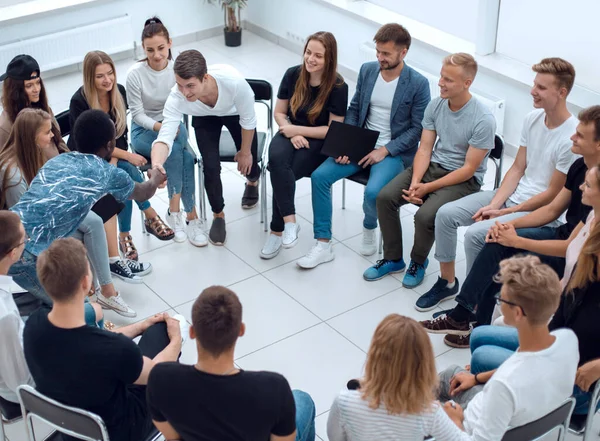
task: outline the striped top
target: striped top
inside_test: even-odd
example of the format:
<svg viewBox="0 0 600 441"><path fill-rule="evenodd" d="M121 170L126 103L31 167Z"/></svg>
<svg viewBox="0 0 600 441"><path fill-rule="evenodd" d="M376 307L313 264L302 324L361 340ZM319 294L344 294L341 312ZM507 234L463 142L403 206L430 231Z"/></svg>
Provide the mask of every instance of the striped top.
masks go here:
<svg viewBox="0 0 600 441"><path fill-rule="evenodd" d="M432 403L431 411L418 414L391 415L383 406L377 409L371 409L366 400L362 399L359 390L351 390L343 389L333 403L328 417L327 432L330 441L384 441L389 440L400 441L423 441L424 437L429 435L434 436L437 441L462 441L471 440L470 436L458 428L438 403Z"/></svg>

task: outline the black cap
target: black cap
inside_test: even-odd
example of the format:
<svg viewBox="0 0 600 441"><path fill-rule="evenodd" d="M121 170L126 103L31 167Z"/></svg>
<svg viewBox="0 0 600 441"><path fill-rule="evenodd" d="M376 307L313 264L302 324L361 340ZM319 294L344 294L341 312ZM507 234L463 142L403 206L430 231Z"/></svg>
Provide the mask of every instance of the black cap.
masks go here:
<svg viewBox="0 0 600 441"><path fill-rule="evenodd" d="M32 57L24 53L13 58L8 64L6 73L0 76L0 81L4 81L8 77L17 80L29 80L40 76L40 69L36 60ZM37 74L32 77L33 72Z"/></svg>

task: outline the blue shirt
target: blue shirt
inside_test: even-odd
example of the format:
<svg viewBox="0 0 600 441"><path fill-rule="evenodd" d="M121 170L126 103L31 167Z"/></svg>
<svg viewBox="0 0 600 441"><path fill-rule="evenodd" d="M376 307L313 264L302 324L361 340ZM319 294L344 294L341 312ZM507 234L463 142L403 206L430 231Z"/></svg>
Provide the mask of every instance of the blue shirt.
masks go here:
<svg viewBox="0 0 600 441"><path fill-rule="evenodd" d="M96 155L73 152L59 155L46 163L40 170L31 183L29 189L11 209L19 215L30 240L26 246L27 251L37 256L50 246L55 239L71 236L96 202L107 194L111 194L118 202L125 202L133 192L135 183L126 172L110 164Z"/></svg>

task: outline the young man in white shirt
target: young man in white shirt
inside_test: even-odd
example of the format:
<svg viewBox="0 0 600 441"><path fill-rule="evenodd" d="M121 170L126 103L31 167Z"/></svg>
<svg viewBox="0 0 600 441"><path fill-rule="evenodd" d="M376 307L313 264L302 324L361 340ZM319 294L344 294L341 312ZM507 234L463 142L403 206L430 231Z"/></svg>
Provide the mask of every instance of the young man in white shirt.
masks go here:
<svg viewBox="0 0 600 441"><path fill-rule="evenodd" d="M238 171L247 178L242 204L242 208L252 208L258 203L258 182L260 171L257 161L256 117L254 107L254 94L250 86L241 74L229 65L214 65L207 67L206 60L198 50L188 50L182 52L176 59L174 67L176 82L165 104L162 125L158 136L153 144L151 158L153 167L163 170L163 165L171 152L173 143L178 131L179 124L185 114L192 115L198 147L203 160L206 191L214 216L208 239L200 240L196 239L197 246L204 246L210 241L215 245L224 245L226 238L223 192L220 176L220 165L219 144L222 127L226 126L235 143L237 151L235 159L238 164Z"/></svg>
<svg viewBox="0 0 600 441"><path fill-rule="evenodd" d="M503 286L497 298L506 324L518 328L519 349L494 371L472 374L457 366L451 366L440 374L439 400L446 401L444 408L452 420L476 441L500 441L509 427L517 427L536 420L560 406L572 394L579 357L577 338L572 330L562 329L550 333L547 324L559 305L561 293L561 286L558 276L548 265L542 264L537 256L521 256L501 261L498 277Z"/></svg>
<svg viewBox="0 0 600 441"><path fill-rule="evenodd" d="M458 226L469 226L464 238L468 274L477 256L483 247L488 230L496 221L505 222L521 217L551 202L565 184L568 170L577 157L571 151L570 137L575 131L578 121L567 109L566 101L575 79L575 69L569 62L559 58L546 58L531 67L536 74L531 92L535 109L526 116L523 125L520 146L514 162L497 190L476 193L446 204L440 208L435 219L435 257L440 263L441 275L435 285L418 299L415 306L418 311L428 311L438 306L440 302L452 299L459 293L459 283L455 276L455 263ZM560 225L557 220L547 225L552 227Z"/></svg>

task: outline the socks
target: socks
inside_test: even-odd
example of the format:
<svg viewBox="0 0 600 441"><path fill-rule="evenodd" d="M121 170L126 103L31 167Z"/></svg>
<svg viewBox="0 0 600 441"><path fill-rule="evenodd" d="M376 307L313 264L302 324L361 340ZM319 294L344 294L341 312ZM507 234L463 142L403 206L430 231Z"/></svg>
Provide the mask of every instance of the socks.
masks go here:
<svg viewBox="0 0 600 441"><path fill-rule="evenodd" d="M447 283L447 284L446 288L449 289L455 288L454 287L456 283L456 279L451 283Z"/></svg>
<svg viewBox="0 0 600 441"><path fill-rule="evenodd" d="M122 259L118 256L116 257L109 257L109 263L115 263Z"/></svg>

